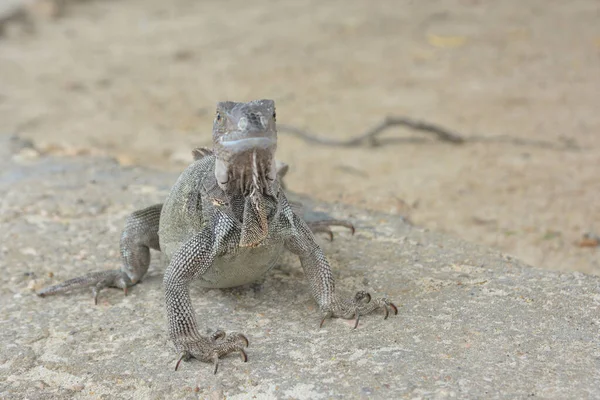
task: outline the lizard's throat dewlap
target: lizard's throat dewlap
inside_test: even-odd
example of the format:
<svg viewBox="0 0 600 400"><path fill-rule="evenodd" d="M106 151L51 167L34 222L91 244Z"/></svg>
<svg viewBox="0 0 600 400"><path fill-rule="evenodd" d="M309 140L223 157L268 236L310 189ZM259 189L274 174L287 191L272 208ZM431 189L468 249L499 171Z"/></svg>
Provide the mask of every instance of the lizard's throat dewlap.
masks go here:
<svg viewBox="0 0 600 400"><path fill-rule="evenodd" d="M264 204L264 200L262 194L254 195L247 196L244 206L241 237L239 243L240 247L253 247L258 245L268 236L268 227L266 211Z"/></svg>

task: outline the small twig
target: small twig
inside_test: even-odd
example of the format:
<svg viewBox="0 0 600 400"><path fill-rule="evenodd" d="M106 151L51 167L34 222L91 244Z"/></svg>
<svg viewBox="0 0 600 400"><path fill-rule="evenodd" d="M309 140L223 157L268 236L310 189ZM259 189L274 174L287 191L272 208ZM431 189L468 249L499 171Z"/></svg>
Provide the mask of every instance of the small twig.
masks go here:
<svg viewBox="0 0 600 400"><path fill-rule="evenodd" d="M390 127L401 126L435 135L441 141L456 144L462 144L468 142L501 142L519 145L532 146L546 148L568 149L573 150L578 149L577 144L568 140L561 143L540 140L519 138L502 135L496 136L475 136L465 137L453 131L431 123L411 119L404 117L394 117L388 116L383 121L366 132L349 139L343 140L329 139L309 132L309 131L292 126L280 124L277 129L281 132L286 132L294 135L308 142L316 143L321 145L343 147L356 147L366 144L370 147L380 146L394 140L392 139L382 139L378 137Z"/></svg>
<svg viewBox="0 0 600 400"><path fill-rule="evenodd" d="M278 130L282 132L288 132L307 141L329 146L333 146L352 147L359 146L366 141L370 147L374 147L382 144L376 138L387 129L396 126L404 126L412 129L434 134L439 140L456 144L461 144L465 142L465 139L456 133L434 124L402 117L386 117L383 121L365 133L346 140L337 140L324 138L313 134L305 130L295 127L287 125L279 125Z"/></svg>
<svg viewBox="0 0 600 400"><path fill-rule="evenodd" d="M505 135L499 135L497 136L472 136L465 140L472 143L476 142L489 143L495 142L498 143L507 143L515 145L527 146L552 149L580 150L580 148L577 143L570 139L562 140L558 142L544 141L545 140L528 139L513 137Z"/></svg>

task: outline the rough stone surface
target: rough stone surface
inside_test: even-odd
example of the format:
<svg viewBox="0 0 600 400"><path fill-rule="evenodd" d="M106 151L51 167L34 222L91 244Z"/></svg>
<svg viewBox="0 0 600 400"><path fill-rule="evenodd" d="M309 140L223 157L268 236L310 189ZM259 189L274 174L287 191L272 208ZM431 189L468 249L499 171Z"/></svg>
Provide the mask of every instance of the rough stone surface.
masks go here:
<svg viewBox="0 0 600 400"><path fill-rule="evenodd" d="M304 399L337 398L600 398L600 278L577 273L554 273L530 267L499 253L408 225L401 218L339 206L320 206L324 211L356 221L357 233L353 238L341 230L333 243L321 240L338 279L338 286L350 292L364 287L397 300L399 315L384 322L381 314L364 317L356 331L348 321L331 320L318 330L319 319L298 262L290 256L269 274L262 285L226 290L191 289L200 323L209 330L219 328L245 332L251 341L248 364L233 356L225 358L216 377L209 365L192 360L174 372L177 356L167 338L163 300L161 256L155 257L147 278L126 297L116 289L103 292L96 307L88 290L43 299L35 296L33 290L93 270L113 268L119 265L118 238L126 214L136 209L162 200L177 175L136 168L123 168L107 158L46 158L29 144L0 135L0 399L99 398L287 398Z"/></svg>

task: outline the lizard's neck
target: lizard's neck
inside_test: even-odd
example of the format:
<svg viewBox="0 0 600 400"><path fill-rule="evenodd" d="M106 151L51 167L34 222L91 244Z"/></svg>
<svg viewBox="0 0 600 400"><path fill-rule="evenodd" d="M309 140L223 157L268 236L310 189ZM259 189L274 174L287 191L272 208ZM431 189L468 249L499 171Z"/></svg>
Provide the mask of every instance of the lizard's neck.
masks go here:
<svg viewBox="0 0 600 400"><path fill-rule="evenodd" d="M227 160L217 157L215 164L215 175L218 184L224 192L231 196L241 195L245 197L255 197L260 194L265 195L273 195L273 185L276 179L276 169L273 152L256 149L233 155Z"/></svg>

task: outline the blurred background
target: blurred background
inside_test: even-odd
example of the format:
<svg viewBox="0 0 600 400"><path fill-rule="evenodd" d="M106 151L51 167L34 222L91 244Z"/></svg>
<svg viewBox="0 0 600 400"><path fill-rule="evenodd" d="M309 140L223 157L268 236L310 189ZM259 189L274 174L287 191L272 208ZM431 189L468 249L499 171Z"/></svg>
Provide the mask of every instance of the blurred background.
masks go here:
<svg viewBox="0 0 600 400"><path fill-rule="evenodd" d="M542 268L600 274L600 252L593 235L600 231L600 0L437 0L425 1L385 0L309 0L305 1L245 0L115 0L111 1L41 0L0 0L0 132L30 139L35 147L26 157L96 155L112 156L124 166L138 165L179 171L191 161L190 150L209 143L215 102L225 100L245 101L258 98L274 98L279 122L316 132L325 137L343 139L362 133L389 115L413 118L444 126L468 138L466 143L457 146L404 128L389 129L385 135L410 139L375 147L324 147L281 132L277 158L290 164L288 188L326 202L341 202L406 216L412 223L500 249ZM513 137L505 142L480 138Z"/></svg>

